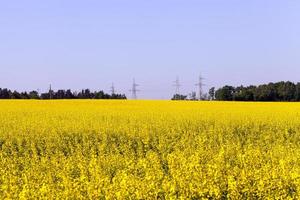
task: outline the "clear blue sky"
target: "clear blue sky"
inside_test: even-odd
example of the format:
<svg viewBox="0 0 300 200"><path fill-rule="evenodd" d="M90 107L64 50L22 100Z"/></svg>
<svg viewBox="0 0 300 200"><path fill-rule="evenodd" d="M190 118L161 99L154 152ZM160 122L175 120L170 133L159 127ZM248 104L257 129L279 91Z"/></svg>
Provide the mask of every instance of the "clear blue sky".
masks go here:
<svg viewBox="0 0 300 200"><path fill-rule="evenodd" d="M93 0L50 0L46 1L34 0L9 0L0 2L0 87L7 87L12 89L27 90L39 89L44 92L51 82L54 89L67 88L78 90L83 88L102 89L108 92L112 81L118 92L125 93L130 96L129 90L134 76L140 85L140 98L169 98L174 91L173 82L178 75L182 84L181 92L186 93L197 90L195 85L200 71L205 78L206 89L212 86L220 86L225 84L238 85L258 84L266 82L283 80L300 81L300 1L292 0L253 0L249 1L235 0L109 0L103 1Z"/></svg>

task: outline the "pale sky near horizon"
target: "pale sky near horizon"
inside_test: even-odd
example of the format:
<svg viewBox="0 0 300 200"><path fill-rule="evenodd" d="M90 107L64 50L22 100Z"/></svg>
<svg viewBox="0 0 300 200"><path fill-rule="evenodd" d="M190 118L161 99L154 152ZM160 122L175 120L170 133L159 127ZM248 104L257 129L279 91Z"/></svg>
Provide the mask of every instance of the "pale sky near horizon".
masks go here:
<svg viewBox="0 0 300 200"><path fill-rule="evenodd" d="M200 73L204 76L207 89L213 86L218 87L227 84L236 86L241 85L257 84L285 80L300 82L300 1L292 0L253 0L249 1L233 0L110 0L103 1L93 0L50 0L46 1L30 0L23 1L19 0L0 1L0 87L6 87L19 90L35 90L46 91L50 82L55 90L62 88L76 90L87 88L109 92L110 84L114 82L117 92L124 93L129 97L132 80L134 76L141 92L137 95L141 98L156 99L169 99L174 92L173 82L178 75L182 86L180 92L186 94L197 89L195 85Z"/></svg>

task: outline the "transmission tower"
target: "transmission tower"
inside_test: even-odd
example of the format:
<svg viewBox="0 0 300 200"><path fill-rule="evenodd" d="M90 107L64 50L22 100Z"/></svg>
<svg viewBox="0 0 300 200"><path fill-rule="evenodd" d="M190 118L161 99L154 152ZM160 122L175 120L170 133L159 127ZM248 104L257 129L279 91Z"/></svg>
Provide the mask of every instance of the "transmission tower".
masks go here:
<svg viewBox="0 0 300 200"><path fill-rule="evenodd" d="M50 83L49 92L49 98L52 99L52 88Z"/></svg>
<svg viewBox="0 0 300 200"><path fill-rule="evenodd" d="M174 82L174 85L173 85L175 88L175 95L180 93L180 89L181 85L179 79L179 78L178 76Z"/></svg>
<svg viewBox="0 0 300 200"><path fill-rule="evenodd" d="M110 90L112 95L116 94L115 93L115 90L114 83L112 83L111 90Z"/></svg>
<svg viewBox="0 0 300 200"><path fill-rule="evenodd" d="M132 99L137 99L137 92L139 92L139 89L138 91L137 86L138 86L140 85L136 84L135 79L133 79L132 89L129 91L132 92Z"/></svg>
<svg viewBox="0 0 300 200"><path fill-rule="evenodd" d="M197 84L194 85L198 86L199 95L199 99L200 101L203 95L203 86L205 86L205 84L203 82L204 79L201 75L200 73L199 79Z"/></svg>

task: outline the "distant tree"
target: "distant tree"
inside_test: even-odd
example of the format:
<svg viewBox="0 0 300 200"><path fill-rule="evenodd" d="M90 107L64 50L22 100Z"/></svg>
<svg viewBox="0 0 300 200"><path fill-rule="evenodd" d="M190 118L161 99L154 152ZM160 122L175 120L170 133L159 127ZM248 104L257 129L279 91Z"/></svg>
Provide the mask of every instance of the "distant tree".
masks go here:
<svg viewBox="0 0 300 200"><path fill-rule="evenodd" d="M253 101L254 99L254 94L253 92L255 88L255 85L254 87L252 86L247 87L241 86L235 88L234 93L233 100L238 101Z"/></svg>
<svg viewBox="0 0 300 200"><path fill-rule="evenodd" d="M216 100L228 101L232 101L233 99L235 88L231 86L226 85L226 86L223 87L219 89L215 92L215 96Z"/></svg>
<svg viewBox="0 0 300 200"><path fill-rule="evenodd" d="M54 92L54 97L52 98L57 99L65 99L66 97L65 93L66 94L65 90L59 90L56 92Z"/></svg>
<svg viewBox="0 0 300 200"><path fill-rule="evenodd" d="M30 97L28 93L26 92L22 92L21 94L21 98L24 99L30 99Z"/></svg>
<svg viewBox="0 0 300 200"><path fill-rule="evenodd" d="M275 83L276 91L277 91L278 99L281 101L291 101L295 100L296 86L295 84L289 81L285 82L282 81L282 82Z"/></svg>
<svg viewBox="0 0 300 200"><path fill-rule="evenodd" d="M41 99L50 99L50 94L48 93L42 93L40 96Z"/></svg>
<svg viewBox="0 0 300 200"><path fill-rule="evenodd" d="M257 86L250 86L246 87L242 86L236 87L229 86L225 86L219 89L215 92L215 96L217 100L221 100L230 101L232 100L237 101L300 101L300 83L295 84L289 81L285 82L281 81L282 82L264 84Z"/></svg>
<svg viewBox="0 0 300 200"><path fill-rule="evenodd" d="M295 101L300 101L300 82L298 82L295 86Z"/></svg>
<svg viewBox="0 0 300 200"><path fill-rule="evenodd" d="M11 99L12 97L12 92L6 88L2 89L0 87L0 98L5 99Z"/></svg>
<svg viewBox="0 0 300 200"><path fill-rule="evenodd" d="M112 94L111 99L127 99L126 95L124 94Z"/></svg>
<svg viewBox="0 0 300 200"><path fill-rule="evenodd" d="M15 99L21 99L22 98L20 93L16 91L15 90L12 94L12 98Z"/></svg>
<svg viewBox="0 0 300 200"><path fill-rule="evenodd" d="M71 99L74 98L75 94L74 96L72 92L70 89L68 89L65 94L65 98L67 99Z"/></svg>
<svg viewBox="0 0 300 200"><path fill-rule="evenodd" d="M245 92L244 95L245 101L254 101L255 99L254 100L254 95L256 88L256 86L251 85L247 87Z"/></svg>
<svg viewBox="0 0 300 200"><path fill-rule="evenodd" d="M36 91L30 91L29 93L25 92L20 93L16 91L12 92L9 89L5 88L4 89L0 88L0 99L127 99L125 94L114 94L110 95L102 91L98 91L92 92L88 89L85 89L78 93L76 92L72 92L70 89L66 90L57 90L59 91L49 90L48 92L40 94Z"/></svg>
<svg viewBox="0 0 300 200"><path fill-rule="evenodd" d="M279 101L277 91L274 84L272 83L268 83L270 84L259 85L256 89L254 95L254 99L257 101Z"/></svg>
<svg viewBox="0 0 300 200"><path fill-rule="evenodd" d="M29 92L28 96L29 96L30 99L40 99L39 95L37 91L33 91Z"/></svg>
<svg viewBox="0 0 300 200"><path fill-rule="evenodd" d="M97 91L99 92L95 92L95 99L104 99L105 95L104 97L104 92L102 91Z"/></svg>
<svg viewBox="0 0 300 200"><path fill-rule="evenodd" d="M215 98L215 87L213 87L209 89L209 98L210 100L214 100Z"/></svg>
<svg viewBox="0 0 300 200"><path fill-rule="evenodd" d="M187 96L185 95L175 94L172 98L171 100L186 100L187 98Z"/></svg>
<svg viewBox="0 0 300 200"><path fill-rule="evenodd" d="M91 93L89 89L85 89L84 92L84 97L88 99L91 98L92 98Z"/></svg>
<svg viewBox="0 0 300 200"><path fill-rule="evenodd" d="M92 96L90 90L89 89L86 89L82 90L82 91L78 93L78 98L81 99L89 99L94 97Z"/></svg>

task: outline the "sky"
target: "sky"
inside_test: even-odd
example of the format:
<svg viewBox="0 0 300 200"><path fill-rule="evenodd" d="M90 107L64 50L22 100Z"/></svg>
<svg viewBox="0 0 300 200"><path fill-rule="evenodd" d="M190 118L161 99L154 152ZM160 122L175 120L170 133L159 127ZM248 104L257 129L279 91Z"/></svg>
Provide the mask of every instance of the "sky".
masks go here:
<svg viewBox="0 0 300 200"><path fill-rule="evenodd" d="M0 87L23 91L38 90L45 93L51 82L53 90L64 89L80 90L84 88L109 92L112 81L118 93L124 93L129 97L133 77L139 85L138 97L142 99L169 99L175 91L173 83L178 75L181 85L180 92L186 94L197 90L196 85L200 72L205 79L205 92L211 87L218 87L228 84L234 86L256 84L288 80L296 82L300 81L300 1L294 0L253 0L249 1L233 0L108 0L50 0L46 1L34 0L6 0L0 1Z"/></svg>

